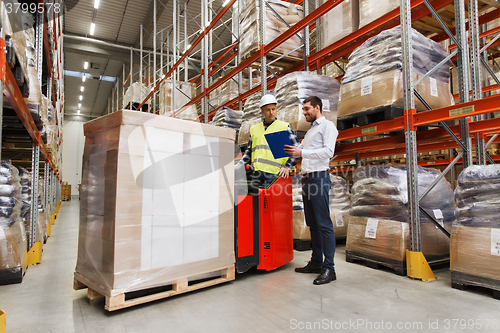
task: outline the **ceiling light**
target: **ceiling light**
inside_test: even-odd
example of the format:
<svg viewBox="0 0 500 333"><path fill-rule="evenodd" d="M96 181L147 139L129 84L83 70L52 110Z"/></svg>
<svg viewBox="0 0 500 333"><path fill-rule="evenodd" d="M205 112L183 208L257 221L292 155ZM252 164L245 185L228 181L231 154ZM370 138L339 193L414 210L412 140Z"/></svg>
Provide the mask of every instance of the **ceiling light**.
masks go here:
<svg viewBox="0 0 500 333"><path fill-rule="evenodd" d="M84 73L82 76L82 82L85 82L86 80L86 76Z"/></svg>
<svg viewBox="0 0 500 333"><path fill-rule="evenodd" d="M81 86L81 89L80 89L82 93L84 90L84 86Z"/></svg>
<svg viewBox="0 0 500 333"><path fill-rule="evenodd" d="M77 114L80 114L80 110L77 110Z"/></svg>
<svg viewBox="0 0 500 333"><path fill-rule="evenodd" d="M84 69L87 69L88 67L88 63L86 60L84 63Z"/></svg>
<svg viewBox="0 0 500 333"><path fill-rule="evenodd" d="M90 35L94 35L95 27L95 23L91 23L90 30Z"/></svg>
<svg viewBox="0 0 500 333"><path fill-rule="evenodd" d="M81 104L81 103L78 103L78 107L80 110Z"/></svg>
<svg viewBox="0 0 500 333"><path fill-rule="evenodd" d="M95 0L94 4L94 8L97 9L98 9L99 5L100 0L99 2L99 0Z"/></svg>
<svg viewBox="0 0 500 333"><path fill-rule="evenodd" d="M83 98L83 96L81 94L79 97L80 102Z"/></svg>

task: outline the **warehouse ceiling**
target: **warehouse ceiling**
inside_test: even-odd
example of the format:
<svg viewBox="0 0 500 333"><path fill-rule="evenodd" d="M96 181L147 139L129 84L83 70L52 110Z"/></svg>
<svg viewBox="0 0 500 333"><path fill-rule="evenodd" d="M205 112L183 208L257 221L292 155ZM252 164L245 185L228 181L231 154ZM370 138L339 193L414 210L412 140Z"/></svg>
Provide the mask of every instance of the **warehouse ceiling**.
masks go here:
<svg viewBox="0 0 500 333"><path fill-rule="evenodd" d="M108 101L116 84L122 90L123 68L125 64L126 78L130 70L131 47L135 50L133 54L134 72L139 70L140 28L142 24L145 31L143 35L143 50L153 51L153 22L154 4L153 0L100 0L98 8L94 8L95 0L66 0L63 26L65 62L65 115L77 115L80 94L82 96L80 114L89 117L97 117L107 113ZM160 53L160 32L163 31L163 40L172 47L173 0L156 0L157 12L157 52ZM182 8L187 7L186 23L188 35L191 41L197 37L194 33L200 29L201 0L180 0L178 10L183 13ZM214 36L213 53L231 43L231 32L222 28L217 31L218 39ZM184 35L184 17L176 23L182 40ZM223 0L216 0L212 6L217 13L222 4ZM95 24L94 34L90 35L91 22ZM147 61L147 52L143 53L143 61ZM86 72L86 81L82 82L82 74ZM231 14L227 13L223 20L228 20ZM168 51L165 45L163 53L166 57ZM84 69L84 62L88 62L88 68ZM194 54L195 61L200 57ZM169 68L163 68L165 73Z"/></svg>

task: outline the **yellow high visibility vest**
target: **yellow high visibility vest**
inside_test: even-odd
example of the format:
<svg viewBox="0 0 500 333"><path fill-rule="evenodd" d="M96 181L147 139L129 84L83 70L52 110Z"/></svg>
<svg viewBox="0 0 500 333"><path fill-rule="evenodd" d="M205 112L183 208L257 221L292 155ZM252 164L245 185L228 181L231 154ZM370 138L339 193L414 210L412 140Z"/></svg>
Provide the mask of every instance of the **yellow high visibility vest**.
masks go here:
<svg viewBox="0 0 500 333"><path fill-rule="evenodd" d="M287 157L275 159L269 146L264 134L272 133L282 131L286 131L289 125L288 123L276 119L273 123L264 130L264 123L262 122L251 127L250 132L252 143L252 154L251 163L255 170L258 170L278 175L279 169L285 165L289 158Z"/></svg>

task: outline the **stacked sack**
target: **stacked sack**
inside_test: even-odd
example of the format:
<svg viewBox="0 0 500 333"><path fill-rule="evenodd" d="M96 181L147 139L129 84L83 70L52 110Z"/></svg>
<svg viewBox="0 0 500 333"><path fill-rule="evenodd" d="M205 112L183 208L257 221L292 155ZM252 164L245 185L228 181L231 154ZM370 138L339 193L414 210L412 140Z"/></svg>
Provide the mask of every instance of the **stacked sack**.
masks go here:
<svg viewBox="0 0 500 333"><path fill-rule="evenodd" d="M457 203L457 220L453 227L451 235L450 257L451 261L452 283L455 278L462 279L464 273L476 277L500 280L500 221L498 217L500 213L500 165L473 165L463 170L458 179L455 191L455 196ZM491 288L491 286L479 284L486 287Z"/></svg>
<svg viewBox="0 0 500 333"><path fill-rule="evenodd" d="M217 111L212 120L211 124L216 126L230 128L235 129L237 133L240 128L242 120L243 115L243 111L239 110L233 110L226 107L222 107Z"/></svg>
<svg viewBox="0 0 500 333"><path fill-rule="evenodd" d="M259 50L261 44L268 44L288 29L303 18L303 11L302 6L296 5L285 1L275 0L266 1L269 6L265 6L265 40L260 41L260 27L262 23L260 20L260 0L250 0L242 2L239 18L240 39L239 50L240 59L246 59ZM302 44L302 32L300 31L272 51L281 54L288 54L292 56L301 58L303 55Z"/></svg>
<svg viewBox="0 0 500 333"><path fill-rule="evenodd" d="M237 145L245 145L248 143L250 136L250 128L254 125L262 121L261 112L259 105L261 97L260 92L249 97L246 101L244 107L242 121L240 129L238 136Z"/></svg>
<svg viewBox="0 0 500 333"><path fill-rule="evenodd" d="M347 236L348 223L350 218L349 211L351 207L351 203L348 185L344 178L331 174L330 177L332 184L329 194L329 205L330 215L333 225L336 238L341 238Z"/></svg>
<svg viewBox="0 0 500 333"><path fill-rule="evenodd" d="M44 201L45 203L45 197L43 185L43 178L39 179L38 194L38 212L39 222L41 233L43 238L43 242L45 243L48 236L48 223L50 223L50 217L48 211L45 206Z"/></svg>
<svg viewBox="0 0 500 333"><path fill-rule="evenodd" d="M336 124L340 84L334 79L330 77L308 72L293 72L278 79L276 86L276 96L278 104L278 113L277 118L283 121L288 122L293 130L306 131L309 129L311 124L306 121L302 111L302 105L305 98L312 96L317 96L322 100L323 106L323 116Z"/></svg>
<svg viewBox="0 0 500 333"><path fill-rule="evenodd" d="M406 250L410 248L407 176L406 165L367 166L356 169L353 176L354 184L352 188L352 204L347 238L346 253L349 258L350 251L357 256L368 258L375 256L379 263L396 269L405 267ZM420 206L449 231L455 219L455 212L456 206L452 189L447 180L443 177L429 194L420 202ZM446 257L449 252L449 239L434 224L421 213L420 218L422 251L426 257ZM440 174L439 170L418 167L417 171L418 179L418 192L420 196Z"/></svg>
<svg viewBox="0 0 500 333"><path fill-rule="evenodd" d="M20 216L22 203L21 196L21 188L19 178L18 171L9 161L1 161L0 168L0 285L5 284L20 282L22 281L23 272L26 266L27 262L26 237L23 224Z"/></svg>
<svg viewBox="0 0 500 333"><path fill-rule="evenodd" d="M404 104L402 73L402 61L401 28L397 26L367 40L350 55L345 75L342 79L338 109L338 115L339 119L352 117L359 113L372 110L379 107L388 106L403 108ZM448 56L447 50L439 44L412 29L411 34L413 49L413 66L415 82ZM441 66L432 74L415 87L417 91L433 109L451 105L453 101L450 93L449 76L450 61ZM419 100L415 99L416 110L427 110Z"/></svg>

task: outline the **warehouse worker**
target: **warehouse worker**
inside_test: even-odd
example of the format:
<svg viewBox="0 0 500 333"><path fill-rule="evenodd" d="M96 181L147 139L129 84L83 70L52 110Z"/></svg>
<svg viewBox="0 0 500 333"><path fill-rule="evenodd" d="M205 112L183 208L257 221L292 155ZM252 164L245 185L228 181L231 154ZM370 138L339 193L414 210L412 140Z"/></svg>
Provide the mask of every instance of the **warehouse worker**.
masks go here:
<svg viewBox="0 0 500 333"><path fill-rule="evenodd" d="M331 186L331 182L329 170L329 161L333 155L338 132L335 125L322 115L322 100L315 96L304 99L302 110L306 120L312 124L301 144L297 147L287 145L284 151L295 157L302 157L302 191L305 220L310 229L312 245L312 258L305 267L296 268L295 271L301 273L316 273L320 275L312 282L317 285L328 283L336 279L334 267L335 237L329 209L329 193Z"/></svg>
<svg viewBox="0 0 500 333"><path fill-rule="evenodd" d="M255 125L250 128L250 137L247 148L242 158L238 164L243 165L250 163L254 170L252 174L252 183L261 188L269 186L273 180L277 175L286 179L289 175L290 168L296 164L298 159L287 157L275 159L264 135L270 133L282 131L287 131L291 142L294 146L298 146L297 138L287 123L276 119L277 107L277 101L273 95L267 94L261 98L260 103L261 112L264 117L264 121Z"/></svg>

